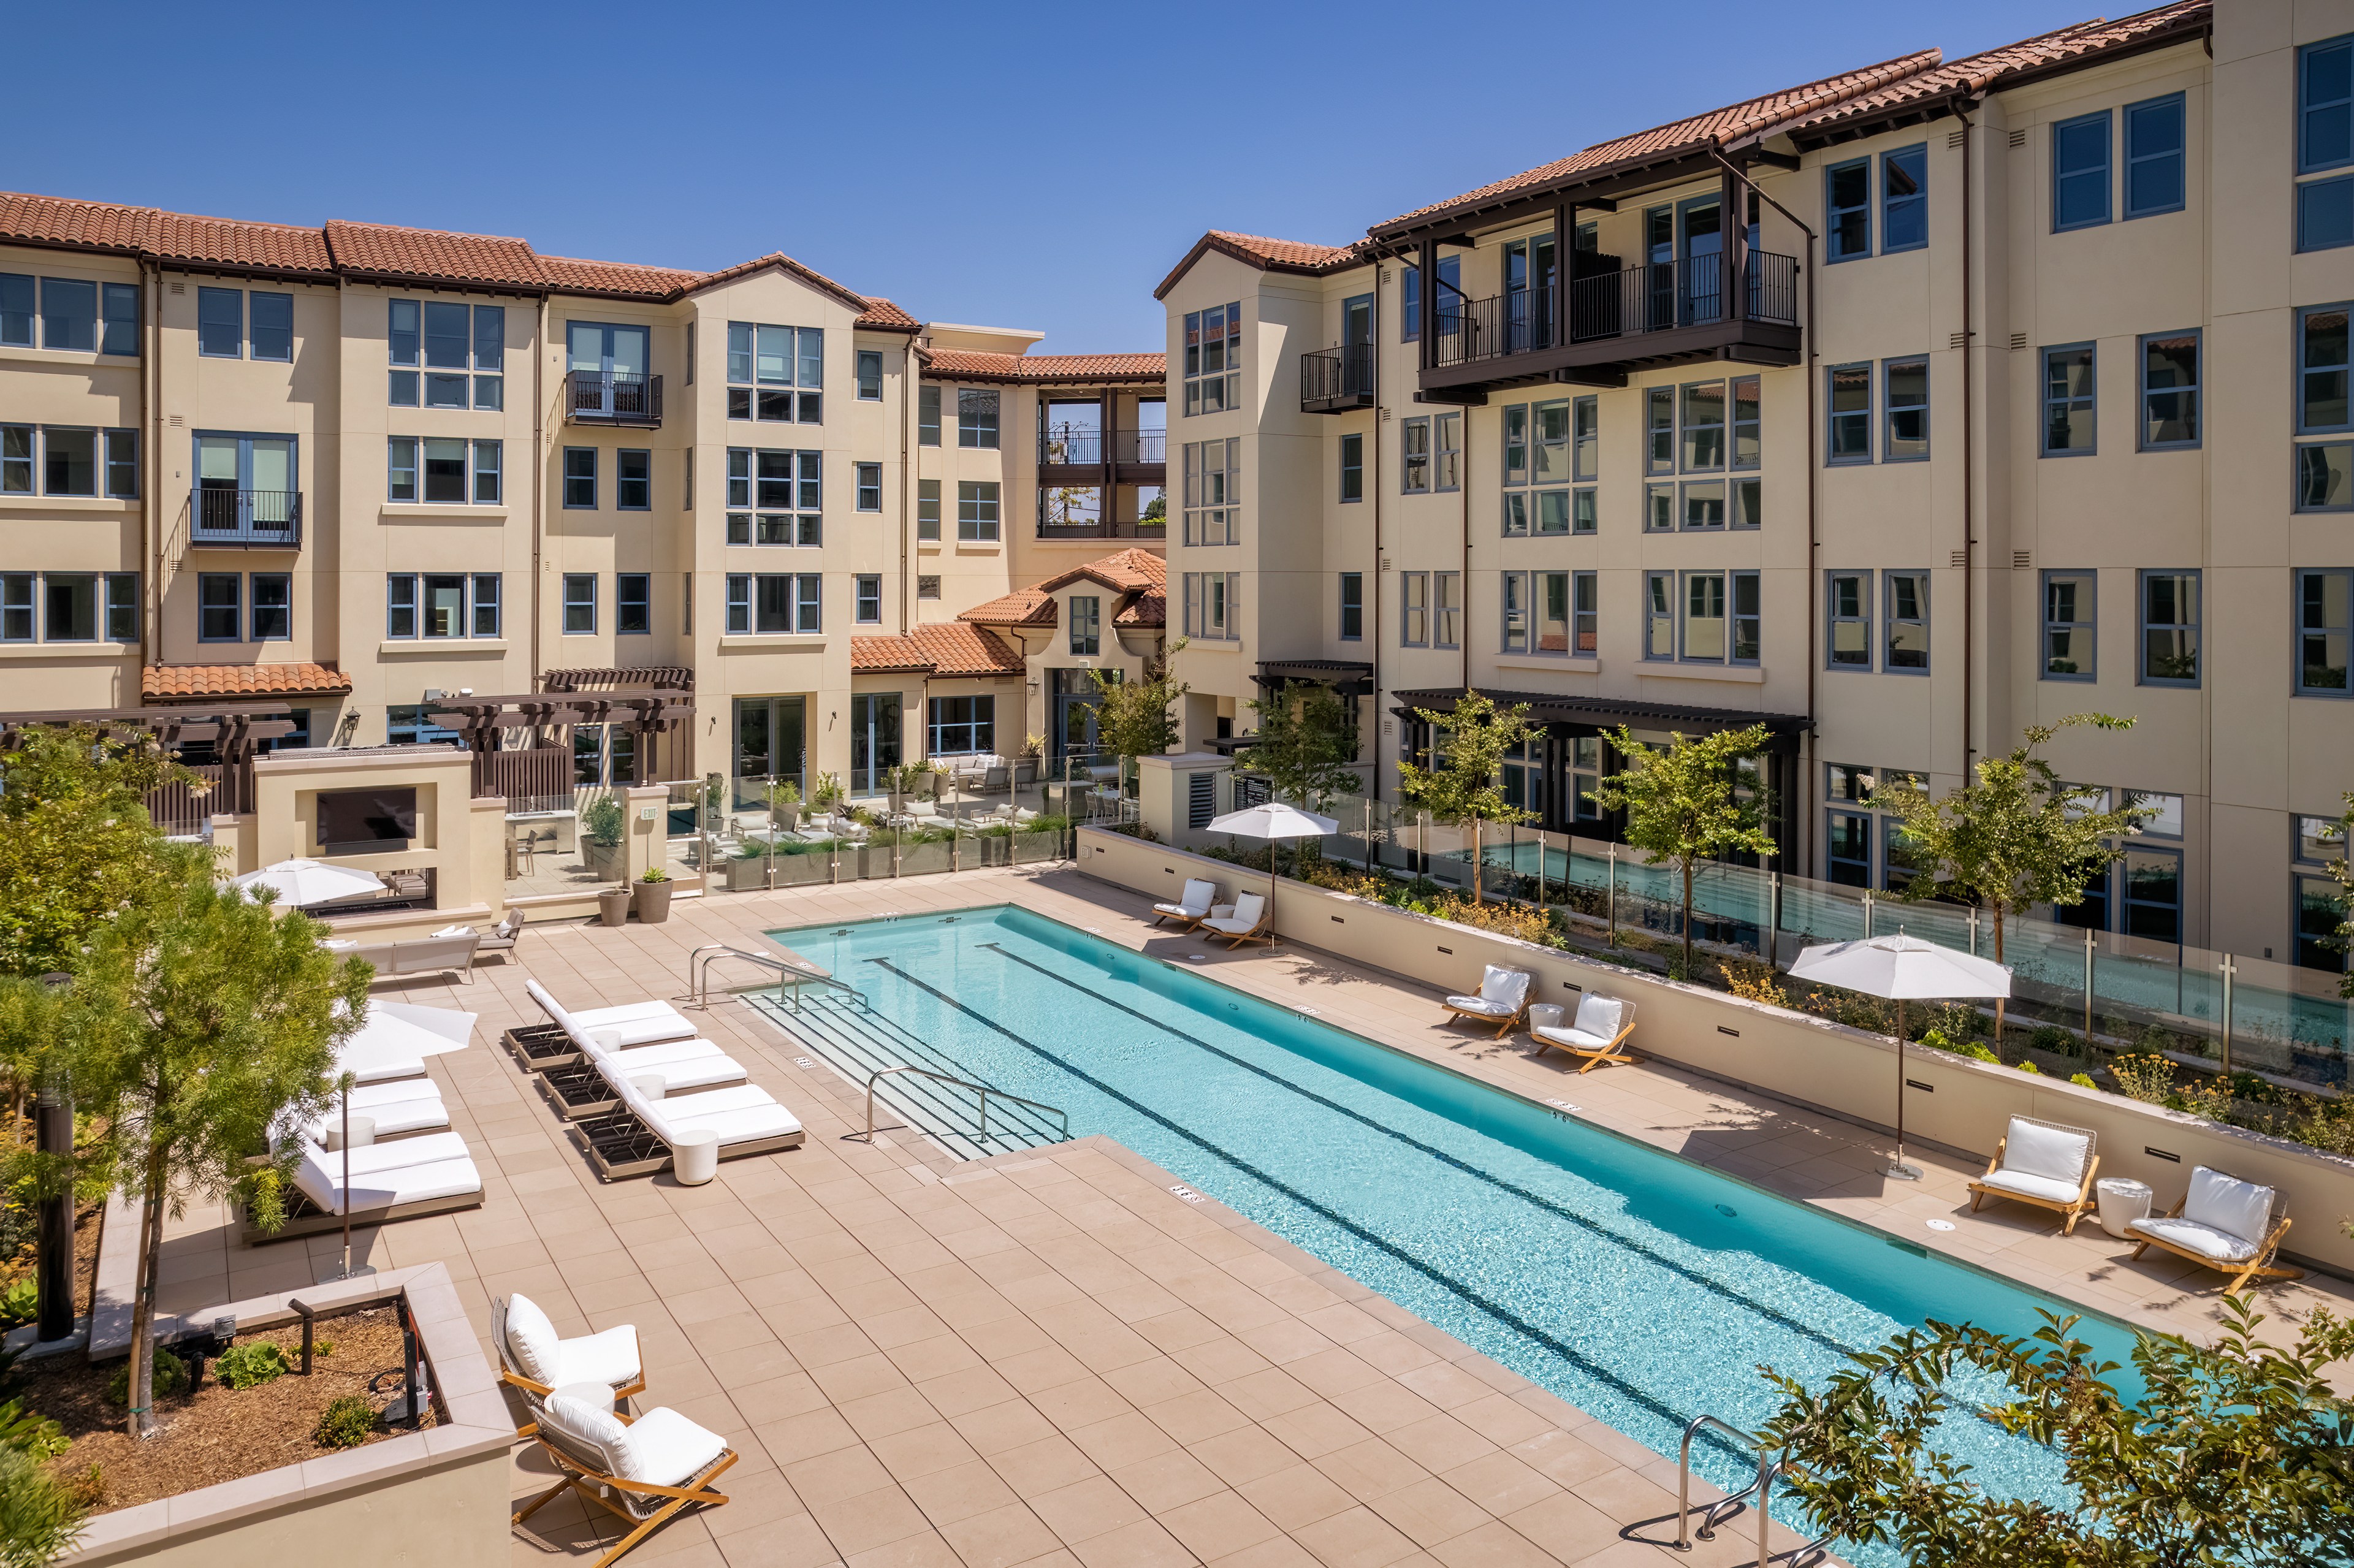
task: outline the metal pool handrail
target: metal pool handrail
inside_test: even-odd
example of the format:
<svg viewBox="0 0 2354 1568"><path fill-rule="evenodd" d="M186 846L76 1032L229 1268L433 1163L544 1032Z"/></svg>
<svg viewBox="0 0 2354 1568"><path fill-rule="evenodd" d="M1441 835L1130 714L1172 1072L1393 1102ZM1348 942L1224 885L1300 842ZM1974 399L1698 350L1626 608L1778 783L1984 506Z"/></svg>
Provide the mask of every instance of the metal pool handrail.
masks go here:
<svg viewBox="0 0 2354 1568"><path fill-rule="evenodd" d="M720 958L733 958L763 966L783 977L779 989L790 984L794 1011L800 1011L801 985L813 983L841 991L856 1001L862 1010L869 1008L865 994L839 979L817 969L769 955L740 949L723 944L708 944L694 950L690 958L689 994L695 1002L707 1006L708 964Z"/></svg>
<svg viewBox="0 0 2354 1568"><path fill-rule="evenodd" d="M980 1097L978 1142L987 1139L987 1112L991 1095L1058 1118L1063 1141L1068 1141L1067 1114L1060 1107L1011 1094L977 1082L962 1079L921 1067L904 1064L878 1069L869 1075L865 1090L865 1141L872 1145L875 1130L875 1113L876 1083L880 1078L899 1074L915 1074L941 1083L975 1090Z"/></svg>
<svg viewBox="0 0 2354 1568"><path fill-rule="evenodd" d="M1702 1520L1697 1533L1699 1540L1712 1540L1716 1525L1736 1513L1746 1499L1754 1498L1757 1520L1757 1568L1767 1568L1770 1562L1768 1503L1772 1481L1783 1467L1759 1439L1709 1414L1694 1417L1684 1428L1680 1447L1677 1552L1691 1550L1691 1457L1693 1440L1704 1427L1713 1427L1757 1453L1757 1476L1750 1485L1702 1508ZM1829 1537L1826 1534L1789 1553L1791 1568L1818 1562Z"/></svg>

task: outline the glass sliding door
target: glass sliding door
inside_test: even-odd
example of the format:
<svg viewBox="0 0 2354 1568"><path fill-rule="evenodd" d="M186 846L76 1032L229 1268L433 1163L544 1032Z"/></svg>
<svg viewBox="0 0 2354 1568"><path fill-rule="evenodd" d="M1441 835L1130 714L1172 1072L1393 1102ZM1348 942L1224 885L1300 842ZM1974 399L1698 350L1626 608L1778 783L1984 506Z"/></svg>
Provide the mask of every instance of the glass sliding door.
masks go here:
<svg viewBox="0 0 2354 1568"><path fill-rule="evenodd" d="M298 514L296 443L292 437L221 433L196 436L196 487L193 533L197 536L289 533Z"/></svg>
<svg viewBox="0 0 2354 1568"><path fill-rule="evenodd" d="M885 792L885 770L897 767L901 760L901 698L898 693L854 694L852 699L852 777L849 787L853 795L875 795Z"/></svg>
<svg viewBox="0 0 2354 1568"><path fill-rule="evenodd" d="M1679 324L1691 325L1715 322L1723 316L1723 207L1720 196L1712 196L1687 200L1681 206L1681 251L1684 279Z"/></svg>
<svg viewBox="0 0 2354 1568"><path fill-rule="evenodd" d="M791 783L806 796L808 785L805 768L804 726L806 698L796 696L737 698L734 703L732 775L735 780L733 810L763 811L767 806L765 792L770 780Z"/></svg>
<svg viewBox="0 0 2354 1568"><path fill-rule="evenodd" d="M575 322L567 323L567 369L573 373L571 396L574 413L609 418L645 413L645 390L649 355L648 328Z"/></svg>

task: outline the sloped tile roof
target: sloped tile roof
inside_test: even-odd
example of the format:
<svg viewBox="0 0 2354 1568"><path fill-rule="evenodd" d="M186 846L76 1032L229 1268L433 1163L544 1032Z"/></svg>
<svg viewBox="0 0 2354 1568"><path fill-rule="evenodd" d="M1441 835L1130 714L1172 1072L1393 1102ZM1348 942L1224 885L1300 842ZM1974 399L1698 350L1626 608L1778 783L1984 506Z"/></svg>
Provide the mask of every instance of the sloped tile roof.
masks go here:
<svg viewBox="0 0 2354 1568"><path fill-rule="evenodd" d="M2091 63L2095 59L2196 37L2211 25L2211 0L2184 1L2115 20L2094 19L1920 71L1808 114L1782 128L1800 141L1813 141L1905 108L1959 93L1977 95L1999 90L2020 79Z"/></svg>
<svg viewBox="0 0 2354 1568"><path fill-rule="evenodd" d="M1160 555L1134 546L1076 567L1035 586L1035 591L1048 594L1082 578L1089 578L1126 593L1161 588L1166 583L1166 562Z"/></svg>
<svg viewBox="0 0 2354 1568"><path fill-rule="evenodd" d="M1055 624L1055 602L1051 596L1034 587L1017 590L975 606L961 613L959 620L986 625Z"/></svg>
<svg viewBox="0 0 2354 1568"><path fill-rule="evenodd" d="M327 243L338 270L364 275L536 289L546 288L547 281L529 244L521 238L459 233L332 219L323 227Z"/></svg>
<svg viewBox="0 0 2354 1568"><path fill-rule="evenodd" d="M1034 384L1076 384L1121 380L1161 380L1166 376L1166 353L1057 355L1017 355L941 349L925 354L926 374L937 379Z"/></svg>
<svg viewBox="0 0 2354 1568"><path fill-rule="evenodd" d="M702 282L706 274L685 270L561 257L538 256L539 270L551 289L645 298L659 301L674 298Z"/></svg>
<svg viewBox="0 0 2354 1568"><path fill-rule="evenodd" d="M1023 673L1025 666L1021 655L991 630L962 621L920 624L905 634L853 637L853 673L922 673L941 676L979 676Z"/></svg>
<svg viewBox="0 0 2354 1568"><path fill-rule="evenodd" d="M1369 231L1376 238L1424 226L1435 217L1471 212L1621 165L1647 163L1712 146L1721 147L1739 138L1769 130L1937 66L1943 55L1933 48L1773 92L1596 144L1571 155L1394 217Z"/></svg>
<svg viewBox="0 0 2354 1568"><path fill-rule="evenodd" d="M1166 623L1166 601L1164 592L1154 591L1138 595L1127 606L1117 612L1113 619L1115 626L1163 627Z"/></svg>
<svg viewBox="0 0 2354 1568"><path fill-rule="evenodd" d="M865 301L866 308L853 324L858 327L875 330L919 331L922 323L895 302L885 298L870 297Z"/></svg>
<svg viewBox="0 0 2354 1568"><path fill-rule="evenodd" d="M142 668L143 701L171 702L196 698L326 694L351 692L352 678L329 666L310 662L240 665L159 665Z"/></svg>
<svg viewBox="0 0 2354 1568"><path fill-rule="evenodd" d="M13 193L0 193L0 240L295 272L331 273L333 265L323 233L313 228L171 213L156 209Z"/></svg>
<svg viewBox="0 0 2354 1568"><path fill-rule="evenodd" d="M1261 270L1312 275L1320 275L1370 261L1372 249L1363 239L1340 247L1213 229L1203 236L1155 289L1155 298L1161 298L1203 255L1214 250Z"/></svg>
<svg viewBox="0 0 2354 1568"><path fill-rule="evenodd" d="M1050 627L1058 623L1056 591L1074 583L1087 579L1112 589L1121 599L1113 615L1114 625L1151 626L1165 624L1165 606L1161 600L1166 580L1166 563L1160 556L1134 546L1069 569L1056 577L979 605L961 613L960 620L987 625Z"/></svg>

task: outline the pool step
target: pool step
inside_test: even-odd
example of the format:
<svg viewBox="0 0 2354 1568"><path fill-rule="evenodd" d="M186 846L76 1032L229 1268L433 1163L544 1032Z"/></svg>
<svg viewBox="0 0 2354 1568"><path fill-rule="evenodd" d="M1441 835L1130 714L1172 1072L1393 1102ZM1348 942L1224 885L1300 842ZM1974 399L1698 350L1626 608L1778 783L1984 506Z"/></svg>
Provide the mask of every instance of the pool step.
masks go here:
<svg viewBox="0 0 2354 1568"><path fill-rule="evenodd" d="M863 1089L872 1073L905 1065L968 1079L971 1074L920 1039L847 997L803 995L799 1010L774 992L748 994L746 1001L811 1054L822 1059ZM971 1090L907 1073L883 1078L876 1086L878 1127L896 1119L920 1129L962 1159L1042 1147L1063 1140L1060 1122L1031 1107L992 1096L989 1105L987 1139L979 1137L978 1096Z"/></svg>

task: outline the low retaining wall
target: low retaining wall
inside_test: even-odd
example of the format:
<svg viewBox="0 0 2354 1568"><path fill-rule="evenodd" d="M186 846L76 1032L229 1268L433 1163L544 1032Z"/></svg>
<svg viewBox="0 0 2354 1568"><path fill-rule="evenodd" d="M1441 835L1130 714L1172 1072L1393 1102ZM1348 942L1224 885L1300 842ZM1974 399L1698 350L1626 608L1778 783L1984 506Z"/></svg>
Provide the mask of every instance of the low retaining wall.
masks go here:
<svg viewBox="0 0 2354 1568"><path fill-rule="evenodd" d="M299 1320L286 1302L295 1297L323 1314L405 1298L418 1330L421 1356L441 1425L95 1518L61 1563L69 1568L109 1568L135 1560L150 1568L252 1568L258 1564L312 1563L344 1568L503 1568L510 1558L508 1455L516 1437L512 1416L444 1266L437 1263L207 1308L203 1320L233 1311L242 1331Z"/></svg>
<svg viewBox="0 0 2354 1568"><path fill-rule="evenodd" d="M1883 1131L1891 1126L1896 1086L1895 1041L1808 1014L1754 1002L1286 879L1276 901L1278 932L1287 938L1448 992L1474 992L1489 962L1527 969L1537 978L1532 999L1575 1003L1577 992L1590 989L1635 1000L1639 1022L1629 1047L1641 1054L1812 1107ZM2287 1250L2304 1263L2354 1277L2354 1242L2342 1224L2354 1212L2354 1160L2041 1075L1910 1044L1904 1054L1906 1136L1986 1159L2015 1114L2094 1129L2102 1175L2137 1178L2155 1188L2160 1212L2180 1200L2192 1166L2205 1164L2285 1191L2295 1223ZM1101 830L1081 829L1076 866L1089 875L1174 903L1189 877L1214 880L1225 893L1267 888L1267 874Z"/></svg>

